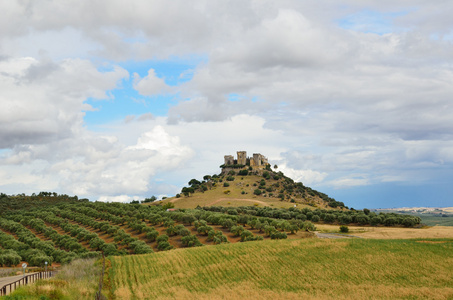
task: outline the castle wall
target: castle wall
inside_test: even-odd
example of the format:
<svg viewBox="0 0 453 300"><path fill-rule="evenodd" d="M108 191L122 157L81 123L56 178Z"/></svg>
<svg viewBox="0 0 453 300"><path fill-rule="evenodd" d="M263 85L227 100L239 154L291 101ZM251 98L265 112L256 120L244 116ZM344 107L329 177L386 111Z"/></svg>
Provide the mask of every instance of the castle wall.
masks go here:
<svg viewBox="0 0 453 300"><path fill-rule="evenodd" d="M227 165L239 164L240 165L248 165L254 168L258 168L261 169L267 165L268 165L268 160L266 157L259 153L255 153L254 152L253 157L247 157L247 155L246 151L237 151L237 159L236 161L232 155L225 155L224 158L224 164Z"/></svg>

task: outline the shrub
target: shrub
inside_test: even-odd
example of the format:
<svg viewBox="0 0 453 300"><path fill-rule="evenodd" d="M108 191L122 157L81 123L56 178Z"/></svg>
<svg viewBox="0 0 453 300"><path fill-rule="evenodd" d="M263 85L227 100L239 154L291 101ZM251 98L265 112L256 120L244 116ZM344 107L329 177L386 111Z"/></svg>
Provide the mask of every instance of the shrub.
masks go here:
<svg viewBox="0 0 453 300"><path fill-rule="evenodd" d="M224 182L223 186L225 187L229 187L230 186L228 182Z"/></svg>
<svg viewBox="0 0 453 300"><path fill-rule="evenodd" d="M348 233L349 231L349 230L348 226L342 225L340 227L340 232L344 233Z"/></svg>
<svg viewBox="0 0 453 300"><path fill-rule="evenodd" d="M238 173L238 175L244 176L248 175L248 170L240 170Z"/></svg>
<svg viewBox="0 0 453 300"><path fill-rule="evenodd" d="M262 193L260 189L255 189L254 192L255 195L261 195L261 193Z"/></svg>

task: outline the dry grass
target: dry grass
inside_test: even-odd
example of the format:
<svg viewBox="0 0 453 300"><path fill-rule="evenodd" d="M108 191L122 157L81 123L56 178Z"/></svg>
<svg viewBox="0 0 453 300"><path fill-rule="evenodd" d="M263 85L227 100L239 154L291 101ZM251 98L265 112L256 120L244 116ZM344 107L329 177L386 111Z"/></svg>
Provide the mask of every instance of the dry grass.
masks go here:
<svg viewBox="0 0 453 300"><path fill-rule="evenodd" d="M437 243L419 243L415 241L399 240L330 240L304 239L240 243L191 249L181 249L147 255L120 257L113 257L111 273L112 293L118 299L307 299L453 299L453 278L450 273L453 262L453 242Z"/></svg>
<svg viewBox="0 0 453 300"><path fill-rule="evenodd" d="M43 296L48 297L43 299L93 299L97 289L101 268L99 264L95 264L95 259L87 259L85 260L74 260L71 264L63 266L57 275L53 278L38 281L36 284L24 286L16 290L12 295L17 297L17 299L39 299Z"/></svg>
<svg viewBox="0 0 453 300"><path fill-rule="evenodd" d="M447 207L442 209L445 211L451 213L453 213L453 207Z"/></svg>
<svg viewBox="0 0 453 300"><path fill-rule="evenodd" d="M349 234L363 238L376 239L422 239L445 238L453 238L453 228L450 226L438 226L418 228L407 228L385 227L375 227L353 226L348 226L350 231ZM316 224L317 229L323 232L339 232L339 226L337 225Z"/></svg>

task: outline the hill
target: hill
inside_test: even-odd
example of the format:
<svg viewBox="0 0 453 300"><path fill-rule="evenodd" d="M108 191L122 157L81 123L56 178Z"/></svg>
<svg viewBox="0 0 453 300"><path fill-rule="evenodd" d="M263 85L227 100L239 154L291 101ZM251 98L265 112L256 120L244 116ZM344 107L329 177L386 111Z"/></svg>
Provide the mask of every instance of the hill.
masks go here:
<svg viewBox="0 0 453 300"><path fill-rule="evenodd" d="M273 171L269 167L263 170L224 168L219 175L205 175L202 180L192 179L188 182L189 186L182 188L181 193L173 197L165 199L162 203L154 203L158 204L172 203L177 208L194 208L198 206L245 206L249 205L262 206L268 206L288 208L296 206L300 208L307 207L317 208L348 209L343 202L339 202L325 194L305 186L300 182L296 182L282 173Z"/></svg>

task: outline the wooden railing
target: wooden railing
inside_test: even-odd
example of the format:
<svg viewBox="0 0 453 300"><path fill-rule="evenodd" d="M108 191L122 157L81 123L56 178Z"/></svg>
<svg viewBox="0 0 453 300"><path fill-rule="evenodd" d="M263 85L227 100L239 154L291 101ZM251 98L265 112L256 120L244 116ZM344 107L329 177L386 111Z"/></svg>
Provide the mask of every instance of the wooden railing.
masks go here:
<svg viewBox="0 0 453 300"><path fill-rule="evenodd" d="M48 271L46 272L41 272L35 273L28 275L26 275L19 279L11 283L6 284L0 288L0 296L8 295L18 287L22 285L26 285L27 284L36 282L37 280L49 278L54 276L58 272L54 271Z"/></svg>

